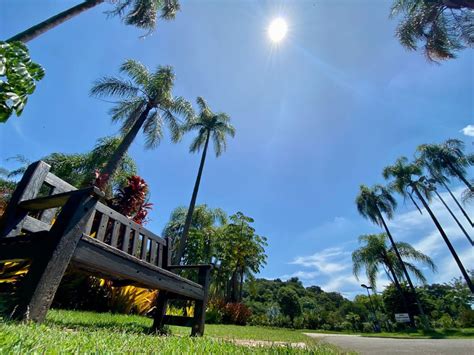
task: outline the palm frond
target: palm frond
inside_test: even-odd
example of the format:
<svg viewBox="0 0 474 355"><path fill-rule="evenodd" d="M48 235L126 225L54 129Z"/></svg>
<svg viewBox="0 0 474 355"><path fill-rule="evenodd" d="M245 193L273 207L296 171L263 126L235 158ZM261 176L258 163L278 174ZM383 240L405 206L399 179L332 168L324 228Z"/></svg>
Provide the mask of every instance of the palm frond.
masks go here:
<svg viewBox="0 0 474 355"><path fill-rule="evenodd" d="M152 149L159 145L163 136L163 132L162 128L163 124L163 121L159 114L158 110L154 110L149 116L145 122L143 129L145 136L145 147L148 149Z"/></svg>
<svg viewBox="0 0 474 355"><path fill-rule="evenodd" d="M130 59L122 64L120 68L120 72L124 73L131 78L136 85L146 87L150 78L150 74L148 70L144 65L137 61Z"/></svg>
<svg viewBox="0 0 474 355"><path fill-rule="evenodd" d="M90 95L101 98L102 97L114 96L126 98L131 98L136 97L140 90L139 87L135 86L132 82L113 77L104 77L94 82L92 87L90 91Z"/></svg>

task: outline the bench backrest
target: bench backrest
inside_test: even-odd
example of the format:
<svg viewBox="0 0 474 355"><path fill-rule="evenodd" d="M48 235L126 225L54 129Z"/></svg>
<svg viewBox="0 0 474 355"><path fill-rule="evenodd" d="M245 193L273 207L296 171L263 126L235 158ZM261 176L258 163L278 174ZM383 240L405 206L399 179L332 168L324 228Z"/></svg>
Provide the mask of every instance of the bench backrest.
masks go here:
<svg viewBox="0 0 474 355"><path fill-rule="evenodd" d="M151 264L161 267L167 267L170 263L170 256L171 244L169 239L161 238L145 228L100 202L96 206L83 233L100 241ZM1 236L10 237L26 232L36 232L49 230L58 212L57 208L47 209L34 214L21 214L17 206L19 202L35 198L39 196L49 196L78 189L51 173L49 165L44 162L40 161L30 165L19 183L5 212L0 225ZM12 222L16 225L11 227Z"/></svg>

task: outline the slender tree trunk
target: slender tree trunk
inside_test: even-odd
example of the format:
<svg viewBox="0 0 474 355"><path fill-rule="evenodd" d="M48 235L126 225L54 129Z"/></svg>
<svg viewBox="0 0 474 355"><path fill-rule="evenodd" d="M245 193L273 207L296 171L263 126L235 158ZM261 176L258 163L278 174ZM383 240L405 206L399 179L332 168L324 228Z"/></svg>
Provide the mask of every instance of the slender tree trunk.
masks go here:
<svg viewBox="0 0 474 355"><path fill-rule="evenodd" d="M238 272L236 269L234 272L233 270L231 281L231 302L237 302L239 293L238 290L238 283L239 285L238 278Z"/></svg>
<svg viewBox="0 0 474 355"><path fill-rule="evenodd" d="M407 313L409 314L410 318L410 325L415 328L415 324L413 316L411 314L409 306L408 308L408 303L400 283L393 267L390 260L387 255L384 255L385 260L390 273L391 274L396 287L400 295L402 302L402 304Z"/></svg>
<svg viewBox="0 0 474 355"><path fill-rule="evenodd" d="M175 263L179 264L183 255L186 244L187 238L192 221L192 217L194 210L198 193L200 183L207 152L210 135L210 131L208 130L206 139L197 176L194 187L192 196L188 210L181 238L180 237L179 248L176 257Z"/></svg>
<svg viewBox="0 0 474 355"><path fill-rule="evenodd" d="M389 238L393 248L399 261L406 279L413 294L415 298L419 312L424 324L424 326L428 326L425 314L417 295L417 293L412 281L397 247L385 221L379 209L377 207L377 211L382 222L385 230Z"/></svg>
<svg viewBox="0 0 474 355"><path fill-rule="evenodd" d="M460 180L469 188L469 190L474 192L474 188L471 184L461 172L450 163L448 161L448 166L450 167L451 171L455 173Z"/></svg>
<svg viewBox="0 0 474 355"><path fill-rule="evenodd" d="M471 293L474 293L474 286L470 278L463 265L451 243L448 238L439 222L423 197L416 186L417 185L413 185L413 189L415 193L429 214L441 235L447 245L461 272L466 281Z"/></svg>
<svg viewBox="0 0 474 355"><path fill-rule="evenodd" d="M468 240L470 242L471 246L474 246L474 242L473 241L463 226L454 214L441 196L435 188L434 191L437 196L443 204L453 218Z"/></svg>
<svg viewBox="0 0 474 355"><path fill-rule="evenodd" d="M152 105L147 105L144 110L140 115L131 128L127 133L122 140L120 144L114 152L104 168L101 173L105 176L103 182L104 186L100 186L101 189L105 189L109 182L111 178L114 174L118 168L120 163L130 147L144 123L147 118L149 113L152 108Z"/></svg>
<svg viewBox="0 0 474 355"><path fill-rule="evenodd" d="M465 210L462 206L449 188L448 185L441 180L437 180L441 182L441 183L449 193L453 200L454 200L458 207L461 211L466 219L470 224L473 228L474 226L474 224Z"/></svg>
<svg viewBox="0 0 474 355"><path fill-rule="evenodd" d="M37 37L70 19L80 14L85 11L90 9L104 2L104 0L87 0L62 12L56 15L51 17L44 21L16 35L12 37L7 40L9 42L16 41L20 41L25 43L36 38Z"/></svg>

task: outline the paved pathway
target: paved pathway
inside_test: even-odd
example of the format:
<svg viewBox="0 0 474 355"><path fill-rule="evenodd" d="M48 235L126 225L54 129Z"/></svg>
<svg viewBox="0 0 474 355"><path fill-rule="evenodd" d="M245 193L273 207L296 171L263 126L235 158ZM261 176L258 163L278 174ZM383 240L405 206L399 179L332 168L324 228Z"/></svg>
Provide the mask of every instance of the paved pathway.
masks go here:
<svg viewBox="0 0 474 355"><path fill-rule="evenodd" d="M474 340L468 339L403 339L385 338L363 337L355 335L324 334L320 333L305 333L306 335L317 339L321 341L335 345L344 350L351 351L355 351L361 354L393 354L402 355L412 354L423 355L427 354L470 355L474 355Z"/></svg>

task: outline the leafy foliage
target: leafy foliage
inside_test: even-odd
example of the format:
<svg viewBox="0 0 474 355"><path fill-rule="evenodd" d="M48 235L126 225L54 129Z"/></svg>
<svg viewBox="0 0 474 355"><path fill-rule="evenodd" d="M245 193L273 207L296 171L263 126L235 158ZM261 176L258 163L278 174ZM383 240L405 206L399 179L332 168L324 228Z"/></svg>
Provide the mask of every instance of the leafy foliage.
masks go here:
<svg viewBox="0 0 474 355"><path fill-rule="evenodd" d="M180 9L180 5L178 0L116 0L114 9L106 12L109 16L119 16L126 25L131 25L148 30L150 32L155 29L158 18L161 18L167 20L171 20L175 18L176 14Z"/></svg>
<svg viewBox="0 0 474 355"><path fill-rule="evenodd" d="M417 50L420 43L422 44L425 55L431 61L443 60L455 58L457 52L466 47L474 47L474 5L470 1L462 0L395 0L392 7L392 17L401 16L401 20L396 31L396 35L403 46L410 50Z"/></svg>
<svg viewBox="0 0 474 355"><path fill-rule="evenodd" d="M38 64L33 62L30 57L28 49L22 42L4 42L0 41L0 122L6 122L13 113L20 116L28 100L28 96L32 94L36 87L36 82L42 79L45 73L43 68Z"/></svg>
<svg viewBox="0 0 474 355"><path fill-rule="evenodd" d="M146 224L147 220L148 210L150 210L153 204L147 202L148 192L148 185L141 177L134 175L127 178L127 184L119 190L110 203L112 208L139 224Z"/></svg>

